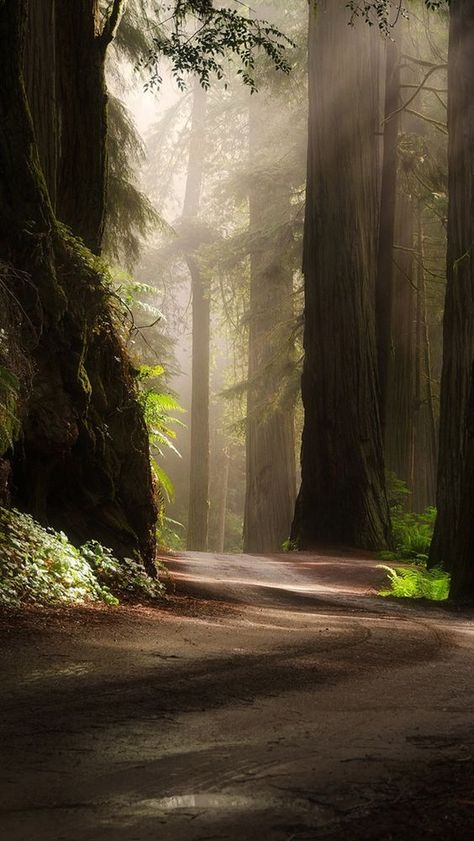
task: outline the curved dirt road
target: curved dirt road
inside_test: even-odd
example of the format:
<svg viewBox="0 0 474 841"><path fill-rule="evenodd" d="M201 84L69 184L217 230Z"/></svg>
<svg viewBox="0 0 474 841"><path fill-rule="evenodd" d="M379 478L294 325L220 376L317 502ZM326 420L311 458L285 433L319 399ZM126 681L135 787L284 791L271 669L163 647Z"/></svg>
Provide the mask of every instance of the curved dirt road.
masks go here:
<svg viewBox="0 0 474 841"><path fill-rule="evenodd" d="M372 560L301 554L270 557L187 555L169 560L171 584L179 595L166 610L126 609L34 613L19 632L8 622L2 634L2 743L0 837L10 841L212 841L305 841L309 839L451 839L461 841L474 837L473 625L469 616L433 607L414 607L378 599L375 594L382 575Z"/></svg>

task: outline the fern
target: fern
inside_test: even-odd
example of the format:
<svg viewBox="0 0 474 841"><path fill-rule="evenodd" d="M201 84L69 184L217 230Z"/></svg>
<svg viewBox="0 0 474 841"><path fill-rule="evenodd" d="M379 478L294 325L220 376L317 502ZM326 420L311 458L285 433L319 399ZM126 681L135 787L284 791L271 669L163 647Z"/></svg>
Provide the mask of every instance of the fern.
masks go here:
<svg viewBox="0 0 474 841"><path fill-rule="evenodd" d="M174 396L168 393L159 391L154 387L144 385L151 380L156 380L164 374L163 366L141 366L138 372L137 378L141 388L140 398L149 435L152 454L152 469L163 491L168 502L174 501L175 494L172 480L160 464L159 460L168 449L182 457L174 443L177 436L176 430L172 427L184 427L185 425L173 415L184 412L184 410Z"/></svg>
<svg viewBox="0 0 474 841"><path fill-rule="evenodd" d="M382 597L393 596L399 598L425 599L437 601L445 600L449 597L450 581L449 574L438 568L428 570L415 566L393 568L380 564L379 568L387 572L390 586L379 593Z"/></svg>

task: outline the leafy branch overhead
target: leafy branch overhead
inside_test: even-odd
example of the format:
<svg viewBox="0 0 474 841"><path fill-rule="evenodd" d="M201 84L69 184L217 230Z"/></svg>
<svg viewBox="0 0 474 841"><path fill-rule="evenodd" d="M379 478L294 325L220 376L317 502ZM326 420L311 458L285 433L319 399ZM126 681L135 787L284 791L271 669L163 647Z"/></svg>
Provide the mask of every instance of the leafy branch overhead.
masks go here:
<svg viewBox="0 0 474 841"><path fill-rule="evenodd" d="M348 0L347 7L351 14L350 22L352 26L359 17L371 26L377 25L384 34L389 36L401 17L407 17L409 13L403 0ZM424 0L426 8L433 11L447 9L450 4L450 0Z"/></svg>
<svg viewBox="0 0 474 841"><path fill-rule="evenodd" d="M174 4L168 6L169 16L158 23L148 55L140 64L151 73L146 87L159 87L163 81L159 66L160 59L165 58L170 61L172 73L180 89L186 88L186 76L191 73L196 75L205 89L209 88L211 75L223 80L225 73L224 62L235 58L240 63L237 73L252 92L257 91L253 74L257 55L260 51L272 62L276 69L288 74L290 65L285 52L288 47L294 47L292 40L270 23L242 13L232 8L215 8L212 0L175 0Z"/></svg>

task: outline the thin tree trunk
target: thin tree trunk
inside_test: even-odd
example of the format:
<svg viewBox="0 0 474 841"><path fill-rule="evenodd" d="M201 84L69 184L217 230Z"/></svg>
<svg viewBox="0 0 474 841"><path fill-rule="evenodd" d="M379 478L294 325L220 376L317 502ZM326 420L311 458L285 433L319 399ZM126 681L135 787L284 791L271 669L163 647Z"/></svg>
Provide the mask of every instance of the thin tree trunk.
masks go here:
<svg viewBox="0 0 474 841"><path fill-rule="evenodd" d="M209 496L209 383L210 361L210 299L196 253L200 243L196 242L188 250L186 257L191 277L192 295L192 389L191 422L190 487L187 538L187 548L191 550L206 551L208 544ZM198 220L202 183L205 150L204 142L207 96L197 79L194 88L192 122L186 189L183 210L183 225L188 227L185 236L192 235L192 226Z"/></svg>
<svg viewBox="0 0 474 841"><path fill-rule="evenodd" d="M294 351L292 339L293 319L293 281L291 268L287 265L285 252L289 244L285 230L290 214L289 187L257 173L249 193L250 233L256 244L251 251L250 289L249 346L247 405L246 455L246 491L244 525L244 552L262 552L280 551L284 539L289 538L296 494L295 438L294 433L294 405L282 398L282 388ZM256 164L262 137L268 115L265 104L255 99L250 104L250 159ZM277 226L277 233L266 243L267 229Z"/></svg>
<svg viewBox="0 0 474 841"><path fill-rule="evenodd" d="M471 0L452 0L450 7L450 28L448 86L448 119L449 137L448 152L449 188L447 286L444 322L444 347L440 411L440 440L437 497L438 516L430 556L430 564L442 564L452 572L452 595L457 598L474 597L474 449L474 259L473 254L474 232L474 7Z"/></svg>
<svg viewBox="0 0 474 841"><path fill-rule="evenodd" d="M228 491L229 481L230 456L228 448L221 446L220 450L216 445L214 460L214 473L211 485L212 492L211 496L212 504L210 510L209 541L209 546L210 550L221 553L224 552L225 542Z"/></svg>
<svg viewBox="0 0 474 841"><path fill-rule="evenodd" d="M394 42L387 40L386 51L383 161L382 168L380 224L379 231L376 294L376 321L378 368L378 377L380 396L380 414L382 429L385 429L387 410L389 367L392 350L392 312L394 273L394 257L393 253L397 181L397 151L400 119L397 113L400 102L400 67L398 47Z"/></svg>
<svg viewBox="0 0 474 841"><path fill-rule="evenodd" d="M415 369L415 306L414 293L415 287L414 222L413 203L411 198L400 192L397 198L395 247L394 258L394 291L392 311L392 320L393 352L390 363L385 436L385 451L387 468L412 489L413 465L414 403L413 399Z"/></svg>
<svg viewBox="0 0 474 841"><path fill-rule="evenodd" d="M433 402L431 361L426 294L424 240L422 207L419 201L417 211L417 231L416 316L415 332L416 336L413 446L411 487L412 493L412 507L414 511L421 512L428 506L434 505L435 499L436 452L436 434Z"/></svg>
<svg viewBox="0 0 474 841"><path fill-rule="evenodd" d="M305 291L305 360L301 387L305 413L302 449L302 484L298 498L292 536L302 548L323 544L340 544L378 550L389 541L389 514L384 485L384 464L378 400L374 305L378 219L377 184L378 161L377 138L380 122L378 89L378 36L365 26L348 27L346 5L335 0L327 0L310 6L309 75L310 110L307 206L304 255Z"/></svg>

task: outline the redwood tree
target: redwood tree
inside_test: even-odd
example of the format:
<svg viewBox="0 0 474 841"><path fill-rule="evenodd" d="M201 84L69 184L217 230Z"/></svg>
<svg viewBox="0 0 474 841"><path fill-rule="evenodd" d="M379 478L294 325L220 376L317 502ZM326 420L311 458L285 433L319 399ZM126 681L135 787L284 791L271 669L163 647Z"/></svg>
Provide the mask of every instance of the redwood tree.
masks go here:
<svg viewBox="0 0 474 841"><path fill-rule="evenodd" d="M378 218L377 187L378 155L377 149L380 120L377 80L379 71L377 35L362 23L351 29L348 24L346 4L335 0L310 5L309 44L309 91L310 113L307 200L304 255L305 293L305 357L302 384L305 417L302 448L302 480L292 532L300 547L337 543L370 549L384 548L389 538L389 515L384 486L384 466L378 400L374 307Z"/></svg>
<svg viewBox="0 0 474 841"><path fill-rule="evenodd" d="M473 257L474 229L474 7L470 0L451 0L448 82L448 121L449 137L448 154L449 188L447 286L444 322L444 346L440 414L440 440L437 497L438 515L430 558L431 565L442 564L452 572L452 596L463 598L474 597L474 303L474 261Z"/></svg>
<svg viewBox="0 0 474 841"><path fill-rule="evenodd" d="M1 457L9 468L11 501L34 514L41 521L66 530L73 540L99 539L122 555L140 554L153 574L156 514L149 458L148 438L133 379L133 368L124 349L119 318L103 274L86 251L58 225L42 171L30 114L40 112L36 103L29 109L23 77L25 35L28 6L27 0L4 0L0 7L0 254L12 295L18 303L21 319L13 324L6 313L0 313L1 325L8 344L19 346L19 355L10 354L9 364L18 381L17 421L14 446L2 447ZM88 174L76 171L77 181Z"/></svg>

